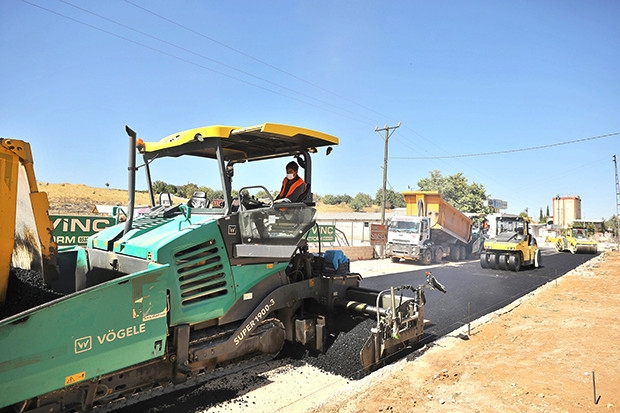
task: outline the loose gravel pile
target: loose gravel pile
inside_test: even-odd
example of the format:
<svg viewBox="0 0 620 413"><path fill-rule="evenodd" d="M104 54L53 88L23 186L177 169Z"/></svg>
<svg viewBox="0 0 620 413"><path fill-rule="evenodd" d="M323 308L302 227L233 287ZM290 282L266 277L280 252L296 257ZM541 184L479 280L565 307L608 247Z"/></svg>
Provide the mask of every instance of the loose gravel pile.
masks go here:
<svg viewBox="0 0 620 413"><path fill-rule="evenodd" d="M62 296L63 295L47 288L44 283L41 273L35 271L16 268L11 268L9 279L5 304L0 309L0 319L6 318L32 308L46 303Z"/></svg>

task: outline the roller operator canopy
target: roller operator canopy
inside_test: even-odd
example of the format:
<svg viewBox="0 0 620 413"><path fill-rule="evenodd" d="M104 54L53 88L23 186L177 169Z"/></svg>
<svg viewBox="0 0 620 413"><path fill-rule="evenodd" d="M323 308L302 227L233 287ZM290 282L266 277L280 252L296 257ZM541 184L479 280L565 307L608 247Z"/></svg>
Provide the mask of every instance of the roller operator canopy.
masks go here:
<svg viewBox="0 0 620 413"><path fill-rule="evenodd" d="M271 123L264 124L248 127L228 126L218 125L201 127L187 130L170 135L156 142L145 142L139 139L137 145L138 151L148 159L164 157L175 157L187 155L217 159L217 151L220 146L225 161L239 162L273 158L301 153L306 151L313 152L319 147L338 144L338 138L321 132L294 126Z"/></svg>

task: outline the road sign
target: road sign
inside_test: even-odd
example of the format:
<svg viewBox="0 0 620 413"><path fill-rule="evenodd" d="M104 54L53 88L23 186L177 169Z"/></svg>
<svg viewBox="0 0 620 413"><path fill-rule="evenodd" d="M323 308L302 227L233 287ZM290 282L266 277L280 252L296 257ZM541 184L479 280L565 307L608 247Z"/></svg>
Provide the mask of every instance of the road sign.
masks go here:
<svg viewBox="0 0 620 413"><path fill-rule="evenodd" d="M308 242L325 242L336 242L336 229L335 225L319 225L317 231L317 226L312 227L307 233L307 238L306 238Z"/></svg>
<svg viewBox="0 0 620 413"><path fill-rule="evenodd" d="M385 245L387 242L387 238L388 230L386 225L370 223L370 241L371 245Z"/></svg>
<svg viewBox="0 0 620 413"><path fill-rule="evenodd" d="M85 245L89 236L94 234L108 227L117 223L116 218L107 216L85 216L53 215L49 215L54 227L53 236L54 240L59 246L76 245Z"/></svg>

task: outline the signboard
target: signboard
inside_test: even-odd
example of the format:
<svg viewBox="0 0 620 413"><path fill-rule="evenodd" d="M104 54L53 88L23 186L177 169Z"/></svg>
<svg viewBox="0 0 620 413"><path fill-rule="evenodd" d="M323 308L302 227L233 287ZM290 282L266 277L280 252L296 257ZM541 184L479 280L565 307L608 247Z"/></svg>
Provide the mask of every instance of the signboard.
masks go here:
<svg viewBox="0 0 620 413"><path fill-rule="evenodd" d="M336 229L335 225L319 225L317 231L317 226L312 227L306 234L306 238L308 242L325 242L336 242Z"/></svg>
<svg viewBox="0 0 620 413"><path fill-rule="evenodd" d="M370 223L370 241L371 245L383 245L387 244L387 238L388 230L386 225Z"/></svg>
<svg viewBox="0 0 620 413"><path fill-rule="evenodd" d="M487 201L487 205L495 209L507 209L507 202L502 200L496 199L488 199Z"/></svg>
<svg viewBox="0 0 620 413"><path fill-rule="evenodd" d="M87 241L88 237L104 229L117 223L116 218L104 216L88 216L78 215L74 216L64 215L49 215L54 227L53 237L58 246L81 245L85 245Z"/></svg>

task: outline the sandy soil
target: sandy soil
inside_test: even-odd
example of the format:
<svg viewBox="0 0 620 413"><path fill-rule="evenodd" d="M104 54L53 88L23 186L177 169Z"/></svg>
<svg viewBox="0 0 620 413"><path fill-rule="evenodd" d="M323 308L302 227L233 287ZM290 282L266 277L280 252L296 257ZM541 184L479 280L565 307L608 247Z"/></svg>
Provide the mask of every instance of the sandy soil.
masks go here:
<svg viewBox="0 0 620 413"><path fill-rule="evenodd" d="M620 326L617 315L620 310L620 252L607 252L566 275L497 312L472 323L470 337L466 327L438 341L420 357L399 362L367 378L354 389L346 389L319 407L306 410L320 413L405 412L575 412L620 411Z"/></svg>

